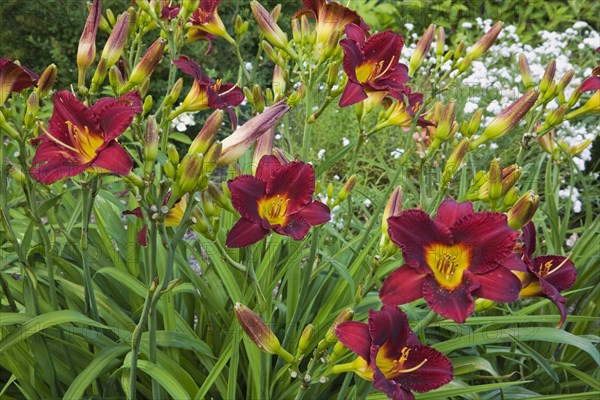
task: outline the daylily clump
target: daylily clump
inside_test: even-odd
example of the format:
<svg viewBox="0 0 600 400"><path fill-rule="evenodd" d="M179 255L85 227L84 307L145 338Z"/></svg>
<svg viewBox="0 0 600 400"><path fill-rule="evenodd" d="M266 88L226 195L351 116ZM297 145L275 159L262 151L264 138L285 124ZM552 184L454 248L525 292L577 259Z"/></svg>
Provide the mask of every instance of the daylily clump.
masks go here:
<svg viewBox="0 0 600 400"><path fill-rule="evenodd" d="M123 147L116 140L130 125L135 114L143 112L139 92L134 91L118 98L102 98L89 108L68 91L61 91L56 94L54 101L54 110L47 130L31 142L38 147L32 162L31 173L36 180L45 184L50 184L64 178L75 176L87 170L97 172L111 172L118 175L127 175L132 169L132 159Z"/></svg>
<svg viewBox="0 0 600 400"><path fill-rule="evenodd" d="M267 155L260 160L255 176L249 175L242 175L228 182L233 206L240 213L241 217L228 234L226 243L227 247L244 247L259 241L272 231L299 240L305 237L311 226L322 224L330 220L330 211L328 206L312 199L315 188L314 168L309 164L300 161L282 162L275 156Z"/></svg>
<svg viewBox="0 0 600 400"><path fill-rule="evenodd" d="M398 215L388 219L390 239L401 248L405 264L391 274L385 281L380 292L382 303L394 306L411 302L423 297L434 311L461 324L475 309L473 295L499 302L511 302L517 300L520 287L519 280L504 266L512 259L512 253L519 234L507 225L507 220L504 214L492 212L474 212L472 202L458 203L452 200L445 200L440 206L434 220L422 210L416 209L403 211Z"/></svg>
<svg viewBox="0 0 600 400"><path fill-rule="evenodd" d="M428 346L423 345L409 327L406 314L396 307L384 306L381 311L370 310L367 324L353 321L343 322L334 329L339 340L348 348L359 356L354 361L347 364L336 365L332 367L332 372L336 373L352 371L364 379L373 381L374 387L386 393L391 399L402 400L411 400L415 398L411 391L426 392L440 387L451 381L453 374L452 364L448 358L438 351Z"/></svg>

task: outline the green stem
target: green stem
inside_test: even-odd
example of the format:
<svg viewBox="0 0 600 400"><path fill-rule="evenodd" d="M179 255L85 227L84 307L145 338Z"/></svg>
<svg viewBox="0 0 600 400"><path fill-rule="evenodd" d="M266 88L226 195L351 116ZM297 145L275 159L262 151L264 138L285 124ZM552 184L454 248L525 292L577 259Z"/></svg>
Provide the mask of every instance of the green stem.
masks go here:
<svg viewBox="0 0 600 400"><path fill-rule="evenodd" d="M157 224L153 219L150 225L149 239L149 246L150 254L149 258L151 279L158 279L157 268ZM150 307L149 320L149 349L150 361L156 365L156 358L157 360L156 349L157 316L153 307ZM156 379L152 379L152 390L153 398L159 398L161 393L161 389L159 384Z"/></svg>
<svg viewBox="0 0 600 400"><path fill-rule="evenodd" d="M88 246L88 235L90 218L93 208L94 199L98 185L98 178L94 177L91 182L86 182L82 184L82 191L83 203L82 218L81 239L80 244L84 277L85 314L96 321L100 321L94 292L92 275L89 261Z"/></svg>
<svg viewBox="0 0 600 400"><path fill-rule="evenodd" d="M310 75L307 83L305 101L305 110L304 127L302 145L302 160L306 162L308 161L309 152L310 148L312 132L312 128L313 124L309 122L309 118L311 114L312 108L312 80Z"/></svg>
<svg viewBox="0 0 600 400"><path fill-rule="evenodd" d="M135 399L136 397L137 364L138 360L142 334L148 318L148 313L153 293L156 289L155 284L153 284L148 290L145 300L140 320L134 330L132 337L132 352L130 374L130 380L129 399Z"/></svg>
<svg viewBox="0 0 600 400"><path fill-rule="evenodd" d="M416 324L413 330L415 334L420 336L429 325L437 316L437 314L433 311L429 311L427 315Z"/></svg>

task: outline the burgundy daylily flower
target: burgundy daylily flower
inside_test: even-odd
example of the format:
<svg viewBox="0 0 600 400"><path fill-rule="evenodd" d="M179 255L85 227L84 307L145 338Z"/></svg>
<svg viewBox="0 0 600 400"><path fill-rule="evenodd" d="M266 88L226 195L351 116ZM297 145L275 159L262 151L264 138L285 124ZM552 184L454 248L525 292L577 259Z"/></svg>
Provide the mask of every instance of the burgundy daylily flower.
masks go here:
<svg viewBox="0 0 600 400"><path fill-rule="evenodd" d="M181 7L179 4L169 5L165 3L162 7L161 12L161 19L166 20L171 20L176 18L179 14Z"/></svg>
<svg viewBox="0 0 600 400"><path fill-rule="evenodd" d="M191 41L201 39L206 39L211 35L222 37L230 43L236 43L227 32L221 19L217 12L217 8L221 0L201 0L200 5L189 20L193 24L188 31L188 39Z"/></svg>
<svg viewBox="0 0 600 400"><path fill-rule="evenodd" d="M19 92L29 87L37 85L38 75L30 70L17 64L11 60L6 58L0 58L0 105L4 103L8 97L13 92Z"/></svg>
<svg viewBox="0 0 600 400"><path fill-rule="evenodd" d="M89 109L69 91L61 91L56 94L54 101L54 110L47 130L31 143L39 146L33 159L31 169L32 176L41 183L50 184L61 179L77 175L87 170L99 172L110 172L120 175L127 175L131 170L133 165L130 156L116 140L131 124L134 114L143 112L139 92L134 91L117 98L102 98Z"/></svg>
<svg viewBox="0 0 600 400"><path fill-rule="evenodd" d="M575 283L577 275L574 264L567 257L555 255L548 255L532 257L536 250L536 234L534 222L529 222L523 229L522 260L524 264L518 262L514 264L514 273L518 276L522 283L522 288L519 296L523 298L530 297L545 297L551 300L560 310L561 318L557 326L561 327L566 318L566 303L567 299L560 294L560 292L568 289Z"/></svg>
<svg viewBox="0 0 600 400"><path fill-rule="evenodd" d="M289 236L296 240L302 239L308 232L311 226L322 224L330 220L330 210L325 204L312 200L315 187L314 169L311 165L300 161L294 161L283 164L274 156L268 155L261 158L255 176L249 175L242 175L228 182L233 206L240 214L241 218L229 232L226 243L227 247L244 247L261 240L272 230L279 234Z"/></svg>
<svg viewBox="0 0 600 400"><path fill-rule="evenodd" d="M474 310L473 295L499 302L511 302L518 299L520 284L519 279L504 266L512 257L518 233L508 226L506 215L493 212L474 212L471 202L459 203L452 200L445 200L440 206L434 220L421 210L415 209L403 211L397 216L388 218L390 239L401 248L405 264L390 275L385 281L380 292L380 298L384 304L393 305L404 304L423 297L434 311L461 324Z"/></svg>
<svg viewBox="0 0 600 400"><path fill-rule="evenodd" d="M182 112L193 112L211 108L212 109L225 109L230 116L234 125L236 125L236 117L234 112L231 108L239 105L244 99L243 91L234 83L222 83L221 80L213 81L201 70L200 65L185 55L181 55L173 64L179 68L186 74L191 75L194 79L193 86L180 107L175 112L175 116Z"/></svg>
<svg viewBox="0 0 600 400"><path fill-rule="evenodd" d="M410 391L425 392L438 388L451 381L453 374L453 368L449 359L440 352L430 347L423 345L409 327L406 314L397 308L384 305L381 311L370 310L367 324L356 322L345 322L340 324L335 328L335 332L341 342L348 348L359 356L356 360L350 363L331 367L333 372L353 371L363 378L374 382L374 387L386 393L391 399L404 400L413 400L414 396Z"/></svg>
<svg viewBox="0 0 600 400"><path fill-rule="evenodd" d="M348 77L348 81L339 103L340 107L348 106L366 99L370 93L383 92L384 95L388 93L394 97L400 99L402 94L406 91L404 83L409 82L408 69L406 65L399 63L400 54L404 43L402 36L397 34L390 30L378 33L368 38L366 32L357 25L350 23L345 26L346 38L339 42L344 51L343 66Z"/></svg>
<svg viewBox="0 0 600 400"><path fill-rule="evenodd" d="M308 15L313 17L316 21L316 27L317 41L320 45L325 46L331 37L338 31L342 31L346 25L351 23L356 25L366 31L370 29L370 26L366 24L362 18L354 11L337 2L329 0L303 0L304 8L295 13L293 18L298 18L302 15Z"/></svg>

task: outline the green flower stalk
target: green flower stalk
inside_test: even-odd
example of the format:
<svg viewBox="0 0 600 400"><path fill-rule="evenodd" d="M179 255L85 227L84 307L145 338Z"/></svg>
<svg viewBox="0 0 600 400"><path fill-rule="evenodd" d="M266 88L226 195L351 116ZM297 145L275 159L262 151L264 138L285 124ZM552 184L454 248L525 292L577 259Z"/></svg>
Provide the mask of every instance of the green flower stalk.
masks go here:
<svg viewBox="0 0 600 400"><path fill-rule="evenodd" d="M484 142L501 137L518 124L525 115L535 104L540 94L538 90L534 89L530 89L522 96L499 114L485 129L481 135L469 145L470 149L474 149Z"/></svg>
<svg viewBox="0 0 600 400"><path fill-rule="evenodd" d="M44 71L38 80L38 85L36 89L40 98L44 98L49 92L53 86L56 80L57 74L57 68L55 64L50 64Z"/></svg>
<svg viewBox="0 0 600 400"><path fill-rule="evenodd" d="M539 196L535 195L533 191L528 191L521 197L517 201L507 213L508 225L512 228L518 231L526 225L533 217L539 205L540 200Z"/></svg>
<svg viewBox="0 0 600 400"><path fill-rule="evenodd" d="M432 44L435 31L435 25L431 23L417 43L415 50L409 62L409 76L414 76L415 71L421 66L427 55L429 51ZM443 42L442 47L443 49Z"/></svg>
<svg viewBox="0 0 600 400"><path fill-rule="evenodd" d="M392 192L385 206L382 217L381 226L381 237L379 246L379 250L382 255L392 255L398 251L397 246L391 242L388 230L388 218L399 215L402 210L402 203L403 199L401 186L397 186Z"/></svg>
<svg viewBox="0 0 600 400"><path fill-rule="evenodd" d="M236 303L234 309L235 315L243 329L253 342L264 352L268 354L275 354L283 358L289 365L295 361L294 357L284 349L282 348L278 339L272 331L264 322L261 318L250 309L241 303Z"/></svg>

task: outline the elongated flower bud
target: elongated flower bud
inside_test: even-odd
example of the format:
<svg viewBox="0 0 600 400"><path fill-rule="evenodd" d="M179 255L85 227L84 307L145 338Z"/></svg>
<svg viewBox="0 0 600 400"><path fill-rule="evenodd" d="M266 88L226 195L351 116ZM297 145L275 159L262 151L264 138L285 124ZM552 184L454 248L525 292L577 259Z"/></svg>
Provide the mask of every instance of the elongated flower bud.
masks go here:
<svg viewBox="0 0 600 400"><path fill-rule="evenodd" d="M274 126L269 129L257 139L256 144L253 155L252 170L253 174L255 174L258 165L263 156L272 154L274 138L275 134L275 128Z"/></svg>
<svg viewBox="0 0 600 400"><path fill-rule="evenodd" d="M214 201L220 208L225 209L233 213L237 212L236 211L231 202L230 197L226 196L223 192L219 187L219 186L212 182L209 182L207 188L207 192Z"/></svg>
<svg viewBox="0 0 600 400"><path fill-rule="evenodd" d="M269 42L274 46L285 50L288 46L287 35L282 31L268 11L257 1L251 1L251 8L259 27Z"/></svg>
<svg viewBox="0 0 600 400"><path fill-rule="evenodd" d="M159 38L148 48L140 60L133 69L130 76L127 86L131 88L144 82L154 70L162 58L167 41L161 38ZM130 89L124 89L125 92Z"/></svg>
<svg viewBox="0 0 600 400"><path fill-rule="evenodd" d="M539 205L540 198L532 191L528 191L519 199L507 213L508 225L512 228L518 231L532 219Z"/></svg>
<svg viewBox="0 0 600 400"><path fill-rule="evenodd" d="M176 199L180 198L183 194L193 191L198 183L202 171L204 156L198 153L186 155L182 161L178 169L178 176L181 173L178 183L179 192L173 191L173 196Z"/></svg>
<svg viewBox="0 0 600 400"><path fill-rule="evenodd" d="M479 109L474 112L468 125L467 132L467 137L471 137L476 133L479 128L481 121L483 113L480 109Z"/></svg>
<svg viewBox="0 0 600 400"><path fill-rule="evenodd" d="M312 324L308 324L304 329L299 340L296 355L297 359L304 355L307 351L315 335L316 330Z"/></svg>
<svg viewBox="0 0 600 400"><path fill-rule="evenodd" d="M239 15L237 15L234 25L234 32L236 36L236 37L240 38L247 32L249 25L248 21L244 21L242 17Z"/></svg>
<svg viewBox="0 0 600 400"><path fill-rule="evenodd" d="M343 309L333 323L329 328L326 333L324 339L320 342L318 346L318 350L321 351L325 349L329 345L333 343L337 342L337 337L335 333L335 328L340 324L344 322L349 321L353 318L354 314L354 310L348 306L347 308Z"/></svg>
<svg viewBox="0 0 600 400"><path fill-rule="evenodd" d="M243 329L253 342L263 351L269 354L276 354L283 358L286 362L290 363L294 361L294 357L281 347L280 342L272 331L257 314L244 305L236 302L234 309L236 317Z"/></svg>
<svg viewBox="0 0 600 400"><path fill-rule="evenodd" d="M431 23L417 43L415 50L409 62L409 76L413 76L415 72L422 64L432 44L435 31L435 25Z"/></svg>
<svg viewBox="0 0 600 400"><path fill-rule="evenodd" d="M538 137L538 142L541 148L546 152L551 155L553 155L556 147L555 145L554 134L554 130L551 130L551 131Z"/></svg>
<svg viewBox="0 0 600 400"><path fill-rule="evenodd" d="M177 100L182 90L184 81L183 78L179 78L175 83L171 89L171 90L164 100L164 103L165 107L169 107L173 105Z"/></svg>
<svg viewBox="0 0 600 400"><path fill-rule="evenodd" d="M600 90L596 90L594 94L583 106L578 108L575 110L568 113L565 118L569 120L586 114L596 114L600 113Z"/></svg>
<svg viewBox="0 0 600 400"><path fill-rule="evenodd" d="M286 85L286 71L278 65L275 65L273 71L272 86L273 92L275 96L274 100L278 101L285 97Z"/></svg>
<svg viewBox="0 0 600 400"><path fill-rule="evenodd" d="M158 125L154 116L149 116L147 120L144 142L143 152L144 158L144 173L149 176L153 170L155 161L158 153L159 138L158 129Z"/></svg>
<svg viewBox="0 0 600 400"><path fill-rule="evenodd" d="M95 60L96 50L95 44L97 32L101 16L101 0L94 0L90 12L87 19L81 36L79 42L77 54L78 78L78 86L80 87L85 86L85 73Z"/></svg>
<svg viewBox="0 0 600 400"><path fill-rule="evenodd" d="M568 104L563 104L554 110L550 111L546 117L544 124L540 127L539 132L544 132L561 123L565 115L568 110Z"/></svg>
<svg viewBox="0 0 600 400"><path fill-rule="evenodd" d="M542 93L545 93L548 89L553 81L556 69L556 62L553 58L548 64L545 70L545 72L539 85L539 88Z"/></svg>
<svg viewBox="0 0 600 400"><path fill-rule="evenodd" d="M503 169L502 174L502 187L501 196L504 196L516 183L522 174L523 169L515 164Z"/></svg>
<svg viewBox="0 0 600 400"><path fill-rule="evenodd" d="M469 139L465 138L458 144L448 159L445 166L441 179L441 186L446 187L454 175L461 165L469 149Z"/></svg>
<svg viewBox="0 0 600 400"><path fill-rule="evenodd" d="M444 55L445 39L445 32L443 27L439 26L437 29L436 34L436 55L438 58Z"/></svg>
<svg viewBox="0 0 600 400"><path fill-rule="evenodd" d="M16 181L21 184L26 184L27 180L26 176L18 166L12 163L8 162L7 165L7 171L10 177L14 179Z"/></svg>
<svg viewBox="0 0 600 400"><path fill-rule="evenodd" d="M252 118L222 141L222 149L221 156L219 160L219 164L230 164L237 160L245 151L249 149L259 136L263 134L277 123L281 118L290 108L283 99L270 107L266 108L264 112Z"/></svg>
<svg viewBox="0 0 600 400"><path fill-rule="evenodd" d="M571 146L568 147L568 152L571 157L574 157L578 155L582 152L592 143L592 139L587 139L575 145Z"/></svg>
<svg viewBox="0 0 600 400"><path fill-rule="evenodd" d="M210 175L219 164L219 160L222 152L222 143L219 141L214 141L207 151L205 155L205 160L203 168L203 174Z"/></svg>
<svg viewBox="0 0 600 400"><path fill-rule="evenodd" d="M464 41L460 41L455 50L452 54L453 60L456 62L463 55L466 45Z"/></svg>
<svg viewBox="0 0 600 400"><path fill-rule="evenodd" d="M392 255L398 251L398 247L394 244L391 241L388 230L389 225L388 220L390 217L399 215L402 210L402 190L401 186L397 186L392 192L385 206L382 217L381 226L381 237L379 247L380 254L385 255Z"/></svg>
<svg viewBox="0 0 600 400"><path fill-rule="evenodd" d="M171 143L170 142L167 146L167 155L170 162L174 165L178 165L180 160L179 154L176 147Z"/></svg>
<svg viewBox="0 0 600 400"><path fill-rule="evenodd" d="M20 136L17 130L10 125L6 120L2 110L0 110L0 129L4 130L9 136L11 138L15 140L19 140Z"/></svg>
<svg viewBox="0 0 600 400"><path fill-rule="evenodd" d="M111 87L115 93L121 93L124 86L126 82L118 67L116 65L112 67L111 67L109 71L109 80Z"/></svg>
<svg viewBox="0 0 600 400"><path fill-rule="evenodd" d="M351 193L355 185L357 180L356 175L352 175L346 182L340 191L337 199L340 202L345 200Z"/></svg>
<svg viewBox="0 0 600 400"><path fill-rule="evenodd" d="M260 86L255 84L252 89L252 94L253 104L255 111L259 113L263 112L265 105L264 97L261 90Z"/></svg>
<svg viewBox="0 0 600 400"><path fill-rule="evenodd" d="M474 149L486 141L500 137L518 124L518 123L534 105L540 94L539 90L533 89L529 89L526 93L500 113L485 129L481 136L470 144L470 148Z"/></svg>
<svg viewBox="0 0 600 400"><path fill-rule="evenodd" d="M435 138L441 141L444 141L450 138L450 135L455 116L456 102L457 101L451 100L446 105L441 113L439 121L437 127L435 131Z"/></svg>
<svg viewBox="0 0 600 400"><path fill-rule="evenodd" d="M31 129L33 126L39 110L40 102L39 96L37 92L33 91L28 98L26 105L26 108L24 118L24 124L27 129Z"/></svg>
<svg viewBox="0 0 600 400"><path fill-rule="evenodd" d="M526 88L529 89L533 87L534 83L532 79L529 64L525 55L521 53L519 56L519 61L518 61L520 73L521 73L522 81Z"/></svg>
<svg viewBox="0 0 600 400"><path fill-rule="evenodd" d="M563 92L571 81L574 75L574 70L570 68L563 76L558 83L556 89L556 91L560 93Z"/></svg>
<svg viewBox="0 0 600 400"><path fill-rule="evenodd" d="M201 153L205 153L213 142L219 129L220 129L224 116L223 110L215 110L207 119L205 123L191 144L188 150L188 154Z"/></svg>
<svg viewBox="0 0 600 400"><path fill-rule="evenodd" d="M302 36L301 29L300 21L298 18L294 18L291 22L292 33L292 37L295 43L300 44L302 40Z"/></svg>
<svg viewBox="0 0 600 400"><path fill-rule="evenodd" d="M496 24L477 41L473 47L466 55L469 56L474 60L478 58L486 52L492 45L495 41L503 27L503 22L499 21Z"/></svg>
<svg viewBox="0 0 600 400"><path fill-rule="evenodd" d="M40 98L44 98L48 93L50 91L56 80L57 74L57 68L55 64L50 64L44 71L40 77L38 81L37 91Z"/></svg>
<svg viewBox="0 0 600 400"><path fill-rule="evenodd" d="M102 52L101 57L107 59L107 68L109 68L117 62L123 52L127 37L130 19L129 14L126 12L121 14L113 29L112 33L110 35Z"/></svg>
<svg viewBox="0 0 600 400"><path fill-rule="evenodd" d="M490 164L490 168L488 174L488 181L489 187L488 192L488 196L491 201L497 201L501 197L502 189L502 171L500 165L499 159L494 159Z"/></svg>

